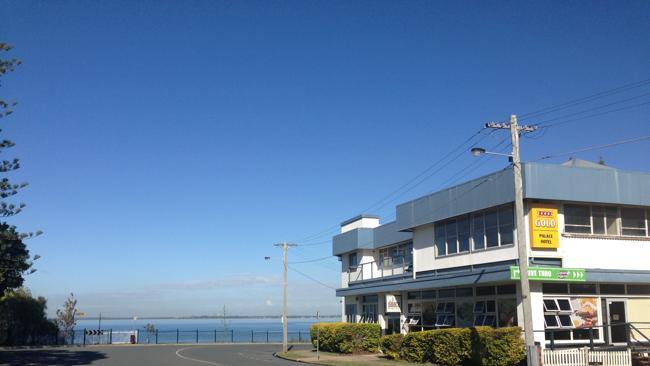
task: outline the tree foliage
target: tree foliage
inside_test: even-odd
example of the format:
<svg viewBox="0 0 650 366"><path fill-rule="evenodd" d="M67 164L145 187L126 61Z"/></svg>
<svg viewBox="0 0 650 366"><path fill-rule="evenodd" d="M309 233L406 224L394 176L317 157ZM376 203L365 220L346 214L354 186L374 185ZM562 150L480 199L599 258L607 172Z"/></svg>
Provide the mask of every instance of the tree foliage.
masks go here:
<svg viewBox="0 0 650 366"><path fill-rule="evenodd" d="M71 333L77 323L75 318L77 311L76 307L77 301L74 297L74 295L72 292L66 300L63 305L63 309L58 309L56 312L57 317L56 322L60 330L67 334Z"/></svg>
<svg viewBox="0 0 650 366"><path fill-rule="evenodd" d="M0 294L4 294L7 289L13 289L22 286L24 280L22 274L31 267L31 263L29 259L29 253L18 232L16 232L15 227L9 225L5 223L0 223Z"/></svg>
<svg viewBox="0 0 650 366"><path fill-rule="evenodd" d="M0 346L13 346L52 343L58 332L56 324L46 318L46 312L47 306L46 299L42 297L34 298L28 290L20 287L19 289L7 291L4 296L0 297Z"/></svg>
<svg viewBox="0 0 650 366"><path fill-rule="evenodd" d="M0 221L0 296L4 294L6 290L20 287L23 283L23 276L32 266L27 248L22 240L33 236L40 235L40 231L33 233L18 233L15 227ZM0 217L7 217L19 214L26 205L23 203L15 203L7 201L27 186L27 182L15 183L5 176L0 178ZM2 77L15 70L15 68L22 63L17 58L8 58L1 56L10 51L13 47L6 43L0 42L0 86L2 86ZM6 174L20 168L20 162L18 158L0 160L0 173ZM8 101L0 97L0 118L4 118L13 113L13 109L18 103L14 101ZM14 142L5 138L0 138L0 154L6 154L6 150L16 146Z"/></svg>

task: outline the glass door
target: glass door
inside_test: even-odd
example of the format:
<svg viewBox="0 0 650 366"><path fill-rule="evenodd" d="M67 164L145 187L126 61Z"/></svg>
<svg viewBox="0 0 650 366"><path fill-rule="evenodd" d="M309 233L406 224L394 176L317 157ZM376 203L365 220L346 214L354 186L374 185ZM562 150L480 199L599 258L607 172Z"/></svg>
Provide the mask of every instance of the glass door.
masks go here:
<svg viewBox="0 0 650 366"><path fill-rule="evenodd" d="M624 300L608 300L608 310L609 332L610 343L614 344L619 343L626 343L628 339L627 328L625 324L626 322L626 308Z"/></svg>

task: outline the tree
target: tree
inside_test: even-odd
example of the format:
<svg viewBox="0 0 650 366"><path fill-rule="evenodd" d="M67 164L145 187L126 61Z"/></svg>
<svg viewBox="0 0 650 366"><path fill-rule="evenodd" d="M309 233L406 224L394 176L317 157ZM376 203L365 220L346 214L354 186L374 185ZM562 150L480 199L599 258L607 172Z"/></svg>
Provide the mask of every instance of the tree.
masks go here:
<svg viewBox="0 0 650 366"><path fill-rule="evenodd" d="M39 235L40 231L33 233L18 233L15 227L9 225L5 222L0 222L0 297L4 294L6 290L21 287L24 280L23 276L33 265L29 258L29 253L22 239ZM26 187L28 183L13 183L6 177L1 177L0 182L0 217L8 217L18 214L25 207L24 203L17 204L5 201L9 198L17 194L19 190ZM21 61L15 58L5 59L0 56L0 78L14 71L16 66L20 65ZM0 173L6 173L20 169L20 160L15 158L11 160L1 160L0 165ZM9 102L0 98L0 118L5 118L13 113L13 109L18 103L14 101ZM0 153L14 146L14 142L8 139L0 139ZM0 42L0 53L11 51L13 47L5 43Z"/></svg>
<svg viewBox="0 0 650 366"><path fill-rule="evenodd" d="M33 298L29 290L20 287L19 289L7 291L5 295L0 298L0 346L11 346L41 344L52 343L56 338L58 331L56 324L46 318L46 310L47 308L46 299L42 297Z"/></svg>
<svg viewBox="0 0 650 366"><path fill-rule="evenodd" d="M30 269L31 263L29 260L29 253L19 234L16 232L15 227L9 225L5 223L0 223L0 258L0 295L5 293L6 290L20 287L23 283L23 273Z"/></svg>
<svg viewBox="0 0 650 366"><path fill-rule="evenodd" d="M150 343L150 340L152 336L156 333L156 329L154 324L150 323L148 323L143 327L147 337L147 343Z"/></svg>
<svg viewBox="0 0 650 366"><path fill-rule="evenodd" d="M66 300L63 305L63 309L57 309L56 313L57 317L56 322L65 339L71 336L73 330L76 324L76 320L75 318L77 311L76 307L77 301L74 297L72 292Z"/></svg>

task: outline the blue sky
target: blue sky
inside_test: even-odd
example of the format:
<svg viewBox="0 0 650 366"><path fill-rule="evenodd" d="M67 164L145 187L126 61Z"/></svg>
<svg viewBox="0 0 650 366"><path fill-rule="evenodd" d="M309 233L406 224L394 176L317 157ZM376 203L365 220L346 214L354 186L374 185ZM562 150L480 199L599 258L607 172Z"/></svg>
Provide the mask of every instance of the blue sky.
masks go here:
<svg viewBox="0 0 650 366"><path fill-rule="evenodd" d="M2 1L1 39L17 46L12 54L25 62L16 73L2 79L1 97L21 102L15 113L2 124L4 135L19 143L10 153L22 159L23 167L11 176L31 183L18 197L29 205L23 214L8 220L24 231L42 229L46 234L28 243L31 251L42 256L27 283L34 293L50 298L50 311L60 307L66 293L74 291L84 312L108 316L212 314L224 305L237 314L277 314L281 311L280 254L273 242L299 239L321 232L364 210L426 168L489 121L505 121L511 113L523 114L650 77L650 4L646 1L530 2L354 1L303 2L123 1ZM551 127L521 143L524 160L650 134L649 104ZM503 159L475 160L468 153L392 202L373 211L390 220L394 204L505 166ZM340 307L333 292L294 272L290 274L291 313L337 313ZM626 169L650 171L648 141L576 155ZM650 101L648 85L523 122L536 123L629 98L636 98L608 109ZM333 259L293 266L332 287L338 284L338 262ZM332 250L327 243L291 250L290 258L296 261L327 256ZM500 131L481 140L486 147L496 146L506 135ZM307 243L329 240L331 230Z"/></svg>

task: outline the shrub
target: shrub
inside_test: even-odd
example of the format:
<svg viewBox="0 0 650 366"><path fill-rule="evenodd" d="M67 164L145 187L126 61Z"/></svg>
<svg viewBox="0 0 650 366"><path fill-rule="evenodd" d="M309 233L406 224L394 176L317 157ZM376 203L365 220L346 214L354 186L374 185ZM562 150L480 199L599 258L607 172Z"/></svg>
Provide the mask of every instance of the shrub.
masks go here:
<svg viewBox="0 0 650 366"><path fill-rule="evenodd" d="M310 328L310 334L313 346L316 346L318 328L320 331L320 349L331 352L344 353L377 352L379 345L379 340L381 333L381 327L377 324L351 323L345 323L340 322L336 323L321 323L313 324Z"/></svg>
<svg viewBox="0 0 650 366"><path fill-rule="evenodd" d="M430 344L433 358L425 360L439 365L452 366L458 366L471 359L472 353L472 333L470 328L451 328L449 329L443 329L432 331Z"/></svg>
<svg viewBox="0 0 650 366"><path fill-rule="evenodd" d="M410 362L422 363L431 358L431 334L436 331L424 331L422 332L411 332L406 335L403 340L401 354L402 358Z"/></svg>
<svg viewBox="0 0 650 366"><path fill-rule="evenodd" d="M473 357L474 363L484 366L509 366L516 365L525 358L524 342L521 336L521 329L517 327L500 328L494 329L487 327L480 327L472 329Z"/></svg>
<svg viewBox="0 0 650 366"><path fill-rule="evenodd" d="M397 333L391 335L387 335L380 338L380 347L382 352L390 359L396 360L401 358L402 343L404 339L404 335Z"/></svg>
<svg viewBox="0 0 650 366"><path fill-rule="evenodd" d="M452 328L410 333L403 337L389 336L383 337L381 343L383 351L391 358L399 357L410 362L422 363L429 362L442 366L456 366L472 364L483 366L514 366L524 359L525 355L523 341L521 337L521 329L517 327L495 329L488 327L480 327L476 328Z"/></svg>

